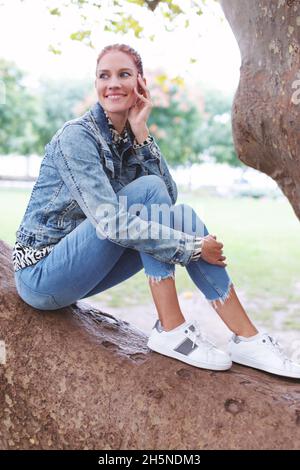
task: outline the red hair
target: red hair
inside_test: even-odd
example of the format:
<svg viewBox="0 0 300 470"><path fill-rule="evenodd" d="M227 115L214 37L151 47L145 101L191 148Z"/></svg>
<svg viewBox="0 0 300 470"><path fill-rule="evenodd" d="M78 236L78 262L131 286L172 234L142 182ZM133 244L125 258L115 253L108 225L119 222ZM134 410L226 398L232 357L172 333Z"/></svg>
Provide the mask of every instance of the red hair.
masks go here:
<svg viewBox="0 0 300 470"><path fill-rule="evenodd" d="M138 52L129 46L124 44L112 44L114 45L109 45L102 49L97 58L96 75L97 75L98 66L101 59L105 54L111 51L119 51L125 53L131 57L136 66L139 73L143 76L143 66L141 57Z"/></svg>

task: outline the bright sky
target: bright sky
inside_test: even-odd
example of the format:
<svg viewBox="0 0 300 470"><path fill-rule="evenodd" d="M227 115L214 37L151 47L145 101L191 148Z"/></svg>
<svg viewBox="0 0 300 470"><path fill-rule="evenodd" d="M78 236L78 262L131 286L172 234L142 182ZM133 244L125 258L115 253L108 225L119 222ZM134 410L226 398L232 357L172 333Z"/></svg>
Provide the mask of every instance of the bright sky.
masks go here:
<svg viewBox="0 0 300 470"><path fill-rule="evenodd" d="M61 18L51 16L46 9L45 2L41 0L0 0L0 56L16 61L18 65L29 73L33 79L43 75L48 75L54 78L63 76L71 78L94 77L95 64L97 53L106 45L117 42L127 43L138 50L142 57L145 70L163 66L170 76L182 75L188 82L205 82L213 87L230 92L236 89L239 77L240 55L235 39L219 5L210 5L202 17L193 16L189 29L180 28L174 32L166 32L158 18L154 19L152 13L132 5L132 11L138 19L143 20L143 24L147 23L146 32L157 35L154 42L147 39L137 39L132 34L124 35L117 35L103 31L102 12L96 18L94 10L83 11L91 21L92 39L96 47L95 51L76 41L69 40L67 36L81 28L73 8L68 8ZM50 43L55 46L61 42L62 55L55 55L47 50ZM51 7L61 7L62 2L50 0ZM197 63L189 64L190 57L197 59ZM105 8L109 10L109 0L104 0ZM124 2L126 13L130 11L128 4Z"/></svg>

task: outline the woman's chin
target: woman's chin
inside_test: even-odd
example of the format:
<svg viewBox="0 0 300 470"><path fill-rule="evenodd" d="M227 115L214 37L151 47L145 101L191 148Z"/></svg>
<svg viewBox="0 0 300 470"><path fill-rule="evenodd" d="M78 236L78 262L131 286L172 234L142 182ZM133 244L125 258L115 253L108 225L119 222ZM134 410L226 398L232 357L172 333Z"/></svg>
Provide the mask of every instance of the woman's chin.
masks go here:
<svg viewBox="0 0 300 470"><path fill-rule="evenodd" d="M128 112L130 108L129 106L119 105L117 103L113 104L115 103L108 104L106 103L103 107L107 112L116 113L121 113L123 114Z"/></svg>

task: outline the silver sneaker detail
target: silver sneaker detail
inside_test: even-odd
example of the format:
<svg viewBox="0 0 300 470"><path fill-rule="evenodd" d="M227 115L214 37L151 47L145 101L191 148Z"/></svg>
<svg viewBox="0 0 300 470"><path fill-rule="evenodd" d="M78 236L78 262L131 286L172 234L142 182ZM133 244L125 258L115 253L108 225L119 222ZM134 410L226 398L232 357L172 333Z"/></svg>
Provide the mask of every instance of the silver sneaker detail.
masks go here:
<svg viewBox="0 0 300 470"><path fill-rule="evenodd" d="M196 321L185 323L182 326L170 331L164 331L161 326L159 320L155 324L148 341L148 347L152 350L159 353L179 360L200 368L215 370L226 370L230 368L232 364L231 360L228 354L220 350L202 334Z"/></svg>

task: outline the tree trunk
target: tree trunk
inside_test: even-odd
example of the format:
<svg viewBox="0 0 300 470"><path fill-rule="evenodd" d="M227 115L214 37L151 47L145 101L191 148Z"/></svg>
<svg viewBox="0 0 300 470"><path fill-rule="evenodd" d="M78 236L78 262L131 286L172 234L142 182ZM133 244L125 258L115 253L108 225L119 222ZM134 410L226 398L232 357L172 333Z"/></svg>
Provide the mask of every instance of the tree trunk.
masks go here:
<svg viewBox="0 0 300 470"><path fill-rule="evenodd" d="M274 179L290 201L298 218L300 218L300 4L299 0L221 0L222 7L235 35L240 48L242 62L241 66L239 86L235 96L232 113L234 142L239 159L248 165L265 173Z"/></svg>
<svg viewBox="0 0 300 470"><path fill-rule="evenodd" d="M98 311L81 302L60 310L47 312L34 309L21 300L16 291L13 276L10 246L0 241L0 340L5 341L6 363L0 366L0 449L250 449L297 449L300 442L300 417L299 386L297 381L279 378L236 365L228 372L215 372L202 370L152 352L147 349L145 335L125 322Z"/></svg>

